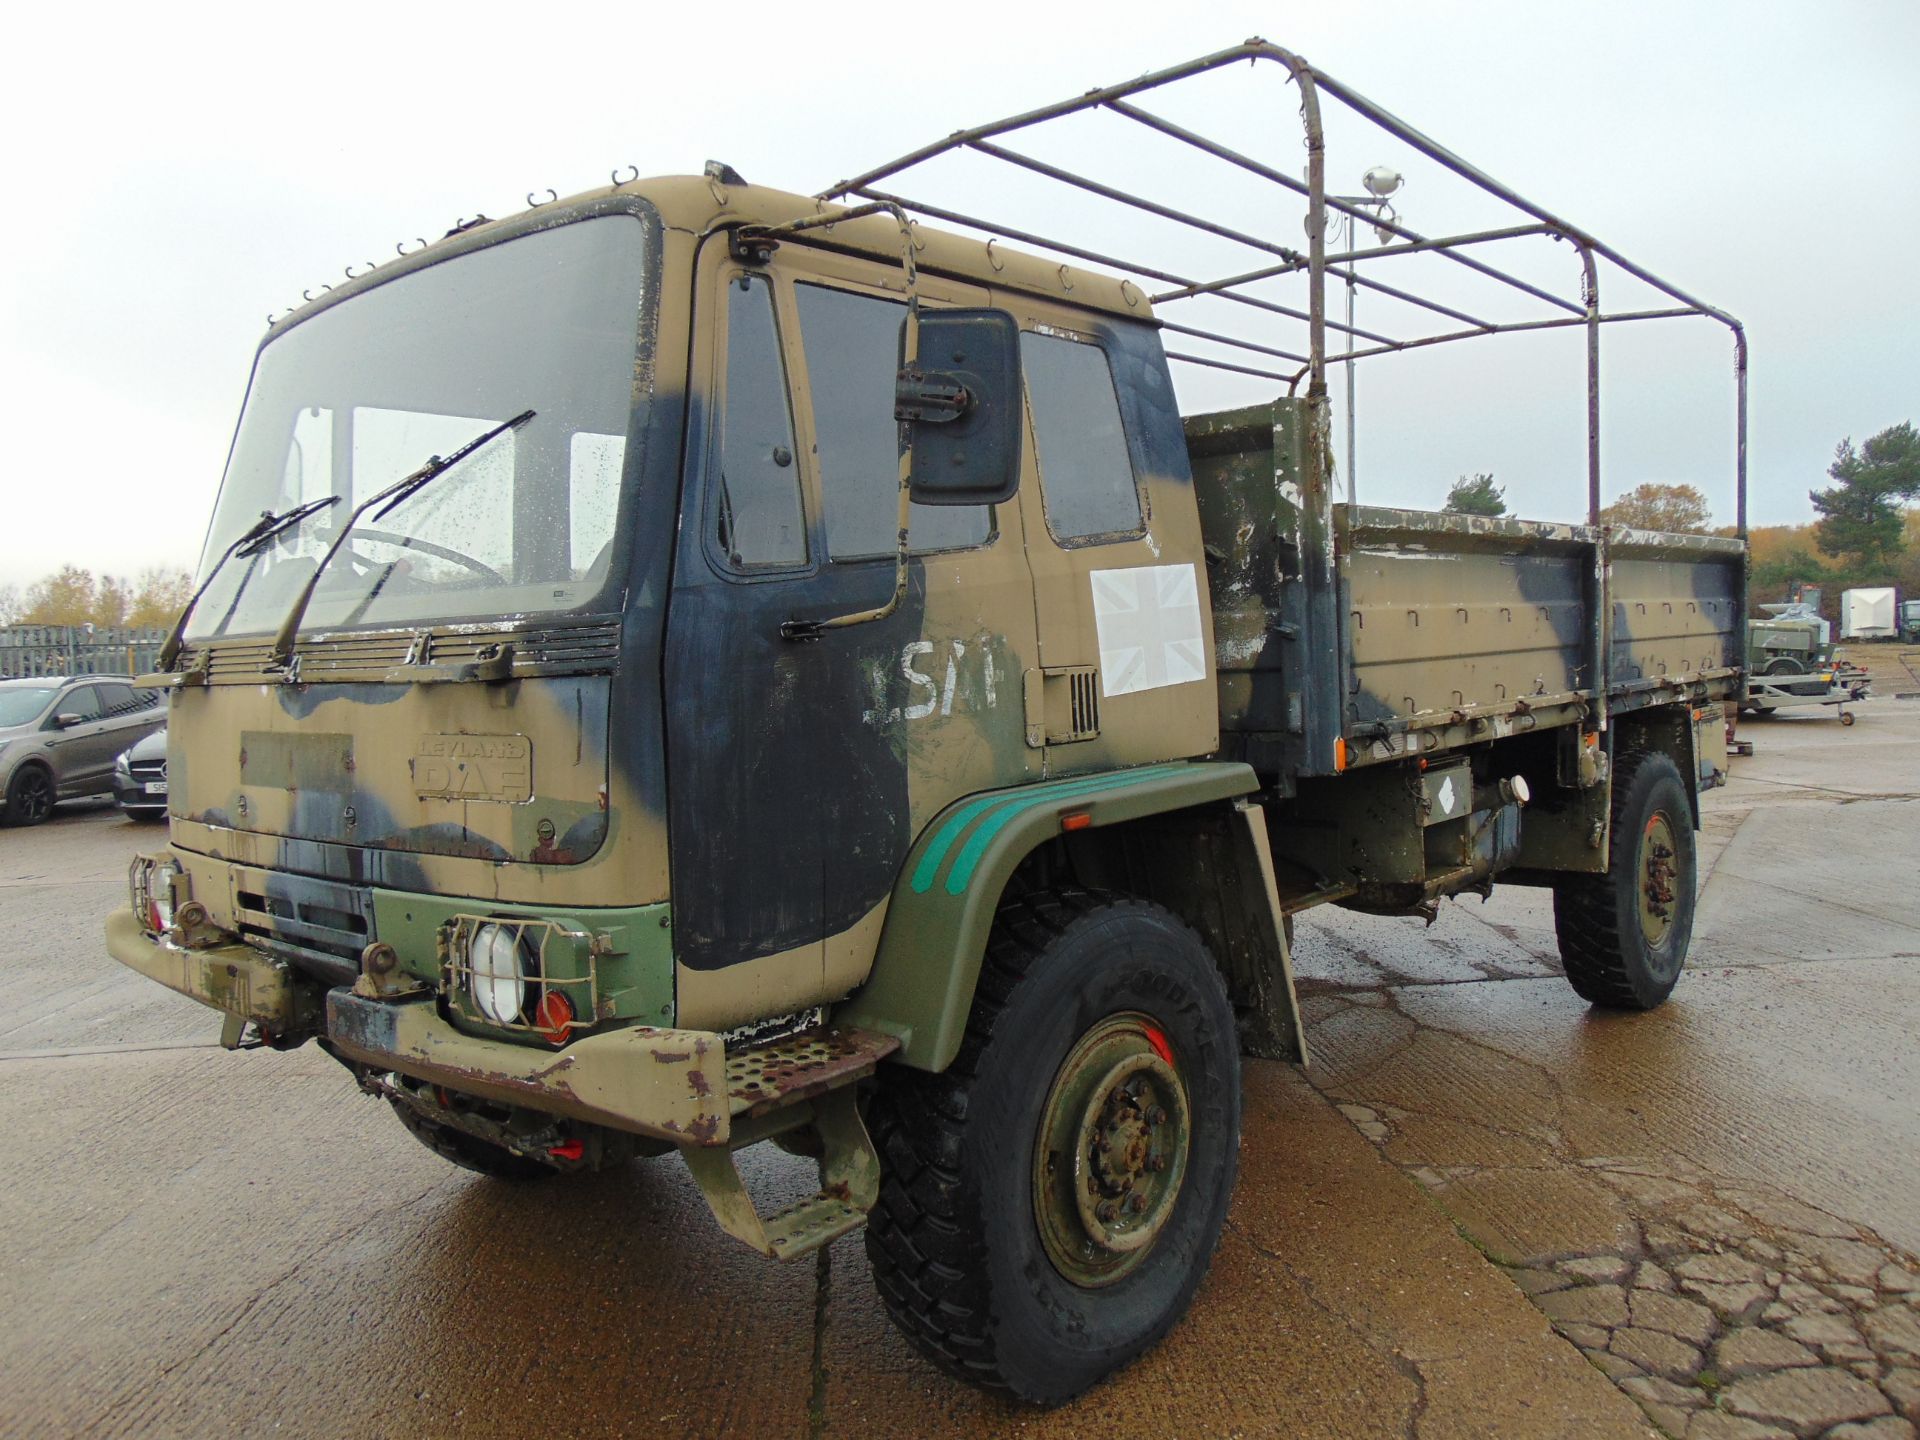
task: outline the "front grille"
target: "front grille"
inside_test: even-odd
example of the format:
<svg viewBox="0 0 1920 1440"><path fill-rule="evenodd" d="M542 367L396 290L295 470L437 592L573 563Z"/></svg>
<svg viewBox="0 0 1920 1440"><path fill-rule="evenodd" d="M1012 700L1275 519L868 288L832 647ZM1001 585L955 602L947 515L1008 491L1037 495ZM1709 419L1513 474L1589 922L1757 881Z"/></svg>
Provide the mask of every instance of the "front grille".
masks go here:
<svg viewBox="0 0 1920 1440"><path fill-rule="evenodd" d="M407 680L410 664L424 652L435 665L471 664L501 645L513 646L513 674L520 677L607 673L613 669L620 653L618 620L550 624L512 623L480 627L435 626L427 629L302 635L296 642L301 678L310 682L386 682ZM272 647L268 639L251 640L204 642L184 649L176 668L191 671L205 659L209 684L260 684Z"/></svg>
<svg viewBox="0 0 1920 1440"><path fill-rule="evenodd" d="M167 778L167 767L165 759L129 762L129 772L132 779L143 782L157 781L164 782Z"/></svg>
<svg viewBox="0 0 1920 1440"><path fill-rule="evenodd" d="M362 889L274 871L234 870L235 928L247 942L289 961L299 969L334 984L350 983L359 972L361 952L374 937L370 894Z"/></svg>

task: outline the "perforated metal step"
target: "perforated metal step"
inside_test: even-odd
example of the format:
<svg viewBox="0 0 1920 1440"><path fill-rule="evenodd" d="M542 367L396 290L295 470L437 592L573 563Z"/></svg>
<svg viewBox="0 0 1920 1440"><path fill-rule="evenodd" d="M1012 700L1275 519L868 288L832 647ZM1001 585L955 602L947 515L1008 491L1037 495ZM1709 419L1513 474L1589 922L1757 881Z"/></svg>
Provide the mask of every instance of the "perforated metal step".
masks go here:
<svg viewBox="0 0 1920 1440"><path fill-rule="evenodd" d="M872 1073L878 1062L900 1047L897 1037L857 1029L821 1030L804 1032L727 1054L726 1076L732 1114L735 1118L757 1116L856 1082Z"/></svg>

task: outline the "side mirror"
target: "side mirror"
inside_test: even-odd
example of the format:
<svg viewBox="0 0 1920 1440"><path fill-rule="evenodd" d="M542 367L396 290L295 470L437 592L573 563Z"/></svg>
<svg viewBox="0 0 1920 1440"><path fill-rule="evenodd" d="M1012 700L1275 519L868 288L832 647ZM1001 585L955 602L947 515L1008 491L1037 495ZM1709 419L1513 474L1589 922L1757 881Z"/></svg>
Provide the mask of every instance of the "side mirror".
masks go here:
<svg viewBox="0 0 1920 1440"><path fill-rule="evenodd" d="M54 720L56 728L63 730L76 727L86 722L85 717L77 713L65 712L55 715Z"/></svg>
<svg viewBox="0 0 1920 1440"><path fill-rule="evenodd" d="M899 369L896 385L895 417L908 425L912 501L928 505L974 505L1003 503L1016 493L1019 480L1022 408L1018 326L1008 312L992 309L947 309L921 313L916 365Z"/></svg>

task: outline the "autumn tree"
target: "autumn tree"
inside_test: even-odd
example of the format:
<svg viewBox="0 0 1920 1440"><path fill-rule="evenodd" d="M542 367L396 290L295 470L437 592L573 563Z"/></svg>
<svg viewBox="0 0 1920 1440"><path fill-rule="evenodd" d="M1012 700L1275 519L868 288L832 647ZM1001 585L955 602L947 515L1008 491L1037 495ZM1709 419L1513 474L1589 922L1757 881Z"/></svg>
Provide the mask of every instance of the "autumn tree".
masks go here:
<svg viewBox="0 0 1920 1440"><path fill-rule="evenodd" d="M1705 496L1694 486L1682 484L1673 485L1648 482L1638 486L1598 512L1602 523L1639 529L1682 533L1707 531L1710 521L1710 511Z"/></svg>
<svg viewBox="0 0 1920 1440"><path fill-rule="evenodd" d="M96 581L91 571L69 564L33 583L26 591L23 621L30 624L51 625L79 625L92 622L95 601Z"/></svg>
<svg viewBox="0 0 1920 1440"><path fill-rule="evenodd" d="M0 627L18 624L25 609L18 589L14 584L0 585Z"/></svg>
<svg viewBox="0 0 1920 1440"><path fill-rule="evenodd" d="M1820 518L1815 527L1815 540L1822 553L1848 561L1851 572L1869 574L1890 569L1902 550L1904 517L1901 502L1920 497L1920 435L1909 422L1873 434L1857 451L1849 438L1840 441L1828 473L1835 485L1808 493Z"/></svg>
<svg viewBox="0 0 1920 1440"><path fill-rule="evenodd" d="M1507 512L1503 488L1495 485L1491 474L1477 473L1470 479L1462 474L1450 489L1442 508L1444 512L1488 516L1500 516Z"/></svg>
<svg viewBox="0 0 1920 1440"><path fill-rule="evenodd" d="M158 566L142 571L135 585L125 624L136 627L169 627L184 607L191 593L193 584L192 576L185 568Z"/></svg>
<svg viewBox="0 0 1920 1440"><path fill-rule="evenodd" d="M117 627L124 625L131 602L131 588L126 580L110 574L103 574L96 583L92 608L88 618L98 626Z"/></svg>

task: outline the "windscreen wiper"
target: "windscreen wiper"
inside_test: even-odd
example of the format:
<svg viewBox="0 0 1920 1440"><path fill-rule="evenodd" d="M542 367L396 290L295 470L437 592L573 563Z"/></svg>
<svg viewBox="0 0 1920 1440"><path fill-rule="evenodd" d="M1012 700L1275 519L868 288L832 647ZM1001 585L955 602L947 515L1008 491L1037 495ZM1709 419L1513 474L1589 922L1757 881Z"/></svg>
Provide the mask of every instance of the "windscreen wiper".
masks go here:
<svg viewBox="0 0 1920 1440"><path fill-rule="evenodd" d="M298 505L279 515L267 511L229 546L188 600L157 657L156 670L164 672L170 669L182 648L185 630L195 608L225 564L237 554L255 556L277 536L311 515L338 502L341 496L329 495Z"/></svg>
<svg viewBox="0 0 1920 1440"><path fill-rule="evenodd" d="M293 642L321 575L352 533L362 514L374 509L376 520L498 436L523 426L537 415L530 408L480 434L445 457L435 455L410 474L374 494L355 507L326 551L322 554L276 634L265 669L294 673Z"/></svg>

